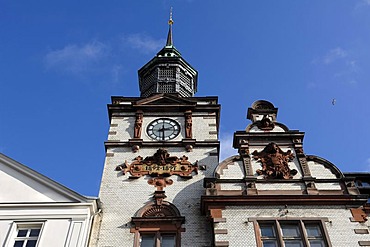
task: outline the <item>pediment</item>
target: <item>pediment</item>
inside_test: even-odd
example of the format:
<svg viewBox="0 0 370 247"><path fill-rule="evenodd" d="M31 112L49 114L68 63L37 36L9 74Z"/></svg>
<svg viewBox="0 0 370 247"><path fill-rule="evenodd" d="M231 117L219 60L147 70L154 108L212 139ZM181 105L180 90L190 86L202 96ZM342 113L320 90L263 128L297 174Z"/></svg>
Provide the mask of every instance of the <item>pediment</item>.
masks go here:
<svg viewBox="0 0 370 247"><path fill-rule="evenodd" d="M158 106L162 105L169 106L195 106L196 102L180 97L175 94L157 94L140 100L134 103L134 106Z"/></svg>
<svg viewBox="0 0 370 247"><path fill-rule="evenodd" d="M0 153L0 180L3 188L0 191L0 199L1 203L45 203L62 202L66 203L71 202L87 202L91 200L71 190L43 175L4 155Z"/></svg>

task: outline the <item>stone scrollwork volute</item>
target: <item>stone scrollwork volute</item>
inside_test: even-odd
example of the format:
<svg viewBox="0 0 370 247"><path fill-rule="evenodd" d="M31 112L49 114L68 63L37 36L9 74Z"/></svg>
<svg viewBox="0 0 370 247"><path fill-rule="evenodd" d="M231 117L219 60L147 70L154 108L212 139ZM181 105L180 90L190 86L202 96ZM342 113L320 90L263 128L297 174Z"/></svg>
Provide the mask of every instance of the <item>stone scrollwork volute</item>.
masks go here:
<svg viewBox="0 0 370 247"><path fill-rule="evenodd" d="M289 149L286 153L280 149L277 144L273 143L269 143L261 152L255 151L252 154L254 159L259 161L261 163L262 169L257 169L256 173L263 176L267 179L291 179L297 174L297 170L289 168L288 162L293 160L294 156L292 152Z"/></svg>

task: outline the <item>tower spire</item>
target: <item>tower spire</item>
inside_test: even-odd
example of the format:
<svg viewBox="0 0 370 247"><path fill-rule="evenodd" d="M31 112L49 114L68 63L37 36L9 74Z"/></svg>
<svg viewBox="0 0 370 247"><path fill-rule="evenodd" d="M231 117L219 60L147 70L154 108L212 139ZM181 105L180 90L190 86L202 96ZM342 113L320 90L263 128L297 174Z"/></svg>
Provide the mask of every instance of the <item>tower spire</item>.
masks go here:
<svg viewBox="0 0 370 247"><path fill-rule="evenodd" d="M157 53L155 57L151 60L138 71L140 92L141 97L148 97L156 93L177 94L181 97L193 97L197 89L197 78L198 72L188 63L183 59L180 52L173 46L172 31L172 26L174 22L172 16L172 8L171 6L168 24L169 24L169 28L166 45Z"/></svg>
<svg viewBox="0 0 370 247"><path fill-rule="evenodd" d="M172 26L174 22L172 18L172 6L170 9L170 17L168 22L169 26L169 29L167 39L166 46L173 46L172 30Z"/></svg>

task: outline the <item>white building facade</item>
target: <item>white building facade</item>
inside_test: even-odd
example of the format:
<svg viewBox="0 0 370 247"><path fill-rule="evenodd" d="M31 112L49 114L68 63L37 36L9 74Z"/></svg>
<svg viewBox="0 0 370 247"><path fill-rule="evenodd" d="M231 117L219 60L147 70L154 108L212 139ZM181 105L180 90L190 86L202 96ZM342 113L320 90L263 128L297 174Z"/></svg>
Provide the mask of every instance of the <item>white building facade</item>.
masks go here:
<svg viewBox="0 0 370 247"><path fill-rule="evenodd" d="M97 199L85 197L69 189L0 153L0 179L1 183L0 200L0 245L6 247L32 247L37 246L41 247L45 246L62 247L79 247L88 246L89 242L91 229L94 218L99 212Z"/></svg>

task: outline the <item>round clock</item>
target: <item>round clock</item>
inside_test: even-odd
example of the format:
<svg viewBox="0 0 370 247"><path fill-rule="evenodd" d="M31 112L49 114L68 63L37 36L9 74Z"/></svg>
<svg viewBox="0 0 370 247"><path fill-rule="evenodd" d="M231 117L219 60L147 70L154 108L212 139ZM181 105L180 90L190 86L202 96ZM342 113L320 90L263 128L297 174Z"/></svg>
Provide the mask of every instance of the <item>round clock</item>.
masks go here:
<svg viewBox="0 0 370 247"><path fill-rule="evenodd" d="M180 131L180 125L175 121L171 119L165 118L161 118L153 121L148 125L147 129L147 133L149 137L155 140L165 141L173 139L179 135Z"/></svg>

